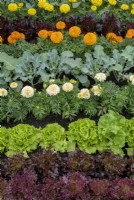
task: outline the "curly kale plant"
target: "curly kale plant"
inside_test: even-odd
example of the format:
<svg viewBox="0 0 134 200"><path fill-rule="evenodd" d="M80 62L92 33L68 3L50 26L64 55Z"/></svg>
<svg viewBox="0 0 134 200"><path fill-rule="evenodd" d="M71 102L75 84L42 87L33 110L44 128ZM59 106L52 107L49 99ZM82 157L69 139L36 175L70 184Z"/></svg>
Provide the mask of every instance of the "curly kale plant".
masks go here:
<svg viewBox="0 0 134 200"><path fill-rule="evenodd" d="M98 124L98 136L100 141L99 145L99 149L100 151L108 149L110 149L116 154L124 155L122 149L125 145L126 139L129 134L128 127L128 121L126 118L111 110L108 113L100 117Z"/></svg>
<svg viewBox="0 0 134 200"><path fill-rule="evenodd" d="M10 157L16 154L22 153L23 152L25 156L27 151L28 152L29 152L36 149L38 144L40 141L40 134L39 130L32 126L27 124L20 124L10 129L9 130L9 140L7 146L8 151L7 151L6 155Z"/></svg>
<svg viewBox="0 0 134 200"><path fill-rule="evenodd" d="M82 150L83 150L90 154L96 152L97 148L98 138L97 133L97 129L96 125L94 121L87 118L83 119L80 119L76 121L69 124L69 131L67 133L68 139L69 141L73 141L77 143L81 151Z"/></svg>

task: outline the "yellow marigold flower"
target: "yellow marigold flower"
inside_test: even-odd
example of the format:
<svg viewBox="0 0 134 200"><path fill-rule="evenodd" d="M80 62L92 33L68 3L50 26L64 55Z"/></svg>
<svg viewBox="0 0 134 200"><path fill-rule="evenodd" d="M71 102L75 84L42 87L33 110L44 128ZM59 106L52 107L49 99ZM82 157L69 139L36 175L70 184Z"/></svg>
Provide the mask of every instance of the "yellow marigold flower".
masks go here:
<svg viewBox="0 0 134 200"><path fill-rule="evenodd" d="M132 6L132 9L134 9L134 4L130 5Z"/></svg>
<svg viewBox="0 0 134 200"><path fill-rule="evenodd" d="M60 43L63 39L63 34L60 32L53 32L50 37L51 41L56 44Z"/></svg>
<svg viewBox="0 0 134 200"><path fill-rule="evenodd" d="M92 87L91 90L94 94L96 96L100 96L102 92L102 88L98 85L96 85Z"/></svg>
<svg viewBox="0 0 134 200"><path fill-rule="evenodd" d="M61 29L61 30L65 28L66 26L66 24L62 21L60 21L56 23L56 27L57 29Z"/></svg>
<svg viewBox="0 0 134 200"><path fill-rule="evenodd" d="M10 85L11 88L15 88L19 85L18 84L17 82L14 82L10 83Z"/></svg>
<svg viewBox="0 0 134 200"><path fill-rule="evenodd" d="M36 9L32 8L28 9L28 14L31 15L35 15L37 13Z"/></svg>
<svg viewBox="0 0 134 200"><path fill-rule="evenodd" d="M91 6L91 10L94 11L98 10L97 9L97 6L93 6L95 5Z"/></svg>
<svg viewBox="0 0 134 200"><path fill-rule="evenodd" d="M17 41L16 39L12 38L11 34L10 37L9 35L7 39L8 43L13 44Z"/></svg>
<svg viewBox="0 0 134 200"><path fill-rule="evenodd" d="M108 0L109 4L112 5L116 5L117 3L117 1L115 0Z"/></svg>
<svg viewBox="0 0 134 200"><path fill-rule="evenodd" d="M43 1L39 2L38 3L38 7L40 8L44 8L46 2L41 2Z"/></svg>
<svg viewBox="0 0 134 200"><path fill-rule="evenodd" d="M129 29L126 34L126 38L133 38L134 36L134 29Z"/></svg>
<svg viewBox="0 0 134 200"><path fill-rule="evenodd" d="M0 35L0 43L4 42L3 41L3 39Z"/></svg>
<svg viewBox="0 0 134 200"><path fill-rule="evenodd" d="M53 11L54 10L54 6L53 5L49 3L45 3L44 5L44 9L48 11Z"/></svg>
<svg viewBox="0 0 134 200"><path fill-rule="evenodd" d="M97 40L97 37L95 33L89 32L84 36L83 40L86 45L92 45L96 44Z"/></svg>
<svg viewBox="0 0 134 200"><path fill-rule="evenodd" d="M78 36L81 34L81 30L78 26L74 26L70 28L69 31L69 35L74 38L80 37Z"/></svg>
<svg viewBox="0 0 134 200"><path fill-rule="evenodd" d="M18 9L18 7L16 3L12 3L8 4L8 10L11 12L17 11Z"/></svg>
<svg viewBox="0 0 134 200"><path fill-rule="evenodd" d="M102 0L91 0L91 3L96 6L101 6L103 2Z"/></svg>
<svg viewBox="0 0 134 200"><path fill-rule="evenodd" d="M123 10L128 10L129 8L130 7L126 4L122 4L120 8Z"/></svg>
<svg viewBox="0 0 134 200"><path fill-rule="evenodd" d="M38 37L45 39L48 38L49 34L48 36L48 31L46 30L40 30L38 33Z"/></svg>
<svg viewBox="0 0 134 200"><path fill-rule="evenodd" d="M72 3L78 2L77 1L77 0L67 0Z"/></svg>
<svg viewBox="0 0 134 200"><path fill-rule="evenodd" d="M64 13L68 13L70 10L70 6L67 4L62 4L60 7L60 12Z"/></svg>
<svg viewBox="0 0 134 200"><path fill-rule="evenodd" d="M132 9L131 12L131 14L134 14L134 9Z"/></svg>
<svg viewBox="0 0 134 200"><path fill-rule="evenodd" d="M18 3L18 7L19 9L23 7L24 5L24 3Z"/></svg>
<svg viewBox="0 0 134 200"><path fill-rule="evenodd" d="M2 88L0 88L0 96L2 96L3 97L8 95L8 91L6 89Z"/></svg>

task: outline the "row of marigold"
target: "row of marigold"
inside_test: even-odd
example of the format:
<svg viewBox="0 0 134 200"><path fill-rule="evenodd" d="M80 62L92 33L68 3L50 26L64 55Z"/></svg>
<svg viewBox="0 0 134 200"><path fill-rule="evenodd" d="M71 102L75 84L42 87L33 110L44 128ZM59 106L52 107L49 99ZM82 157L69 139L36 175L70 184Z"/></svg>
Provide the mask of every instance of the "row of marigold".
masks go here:
<svg viewBox="0 0 134 200"><path fill-rule="evenodd" d="M50 31L43 29L38 32L38 37L44 39L50 38L51 41L56 44L60 43L64 38L64 36L62 32L60 31ZM13 44L17 42L17 40L23 39L27 39L26 38L24 34L17 31L13 31L8 37L7 39L8 43ZM97 40L97 34L94 32L89 32L84 35L83 40L86 45L92 45L96 44ZM106 39L112 43L113 44L117 43L118 42L123 42L123 37L121 36L119 36L112 32L110 32L106 34ZM73 26L69 29L68 34L73 38L77 38L79 37L81 33L81 29L77 26ZM56 23L56 28L60 30L64 29L66 25L64 22L60 21ZM126 34L125 37L128 38L134 38L134 29L129 29ZM0 35L0 42L2 43L4 39Z"/></svg>
<svg viewBox="0 0 134 200"><path fill-rule="evenodd" d="M39 8L42 8L47 11L51 12L55 9L53 4L50 3L45 0L38 0L38 4L37 4ZM59 10L61 13L65 13L65 14L71 11L71 5L67 4L70 3L75 3L78 1L76 0L67 0L69 1L68 3L64 3L59 6ZM20 4L13 3L9 3L8 5L8 9L10 12L14 12L21 9L24 5L24 3L18 3ZM96 11L98 7L99 7L103 5L103 1L101 0L91 0L91 9L92 11ZM118 7L122 10L127 10L131 9L130 12L132 14L134 14L134 4L131 4L131 6L127 4L122 4ZM35 8L32 7L27 10L29 11L27 11L29 15L36 15L37 11ZM113 6L117 5L117 1L115 0L108 0L108 5L106 6ZM89 0L89 4L90 6L90 2Z"/></svg>

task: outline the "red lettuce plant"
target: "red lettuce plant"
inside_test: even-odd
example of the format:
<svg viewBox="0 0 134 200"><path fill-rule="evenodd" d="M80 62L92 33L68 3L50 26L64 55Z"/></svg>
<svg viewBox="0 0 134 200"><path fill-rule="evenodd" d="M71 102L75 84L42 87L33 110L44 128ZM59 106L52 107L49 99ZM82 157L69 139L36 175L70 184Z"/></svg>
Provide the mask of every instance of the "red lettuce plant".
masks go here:
<svg viewBox="0 0 134 200"><path fill-rule="evenodd" d="M43 173L44 177L45 176L57 177L59 174L59 166L61 162L61 160L58 154L58 153L55 152L48 149L49 150L44 150L43 153L36 153L32 155L31 160L32 164L36 169L38 172Z"/></svg>
<svg viewBox="0 0 134 200"><path fill-rule="evenodd" d="M3 195L4 191L7 186L7 182L4 178L0 177L0 200Z"/></svg>
<svg viewBox="0 0 134 200"><path fill-rule="evenodd" d="M61 181L51 178L46 178L44 179L44 183L45 184L41 185L40 190L40 195L41 193L40 200L62 200L64 199L61 194L61 191L62 185Z"/></svg>
<svg viewBox="0 0 134 200"><path fill-rule="evenodd" d="M68 200L73 199L81 199L85 200L89 198L90 196L89 191L88 193L87 182L88 182L87 178L80 173L78 172L74 172L69 175L65 176L62 177L63 186L62 191L62 197L63 195L64 199Z"/></svg>
<svg viewBox="0 0 134 200"><path fill-rule="evenodd" d="M12 176L7 187L4 192L3 199L4 200L33 200L36 196L37 198L37 193L38 189L36 183L36 176L35 172L28 170L25 169L22 174L17 173Z"/></svg>
<svg viewBox="0 0 134 200"><path fill-rule="evenodd" d="M117 180L113 181L111 191L111 197L115 200L133 200L134 198L134 179L125 178L123 179L115 179Z"/></svg>
<svg viewBox="0 0 134 200"><path fill-rule="evenodd" d="M95 200L96 199L105 199L103 198L108 197L109 189L110 184L108 180L104 179L92 179L89 184L90 190L91 188L91 193Z"/></svg>
<svg viewBox="0 0 134 200"><path fill-rule="evenodd" d="M69 168L71 170L75 171L79 171L83 172L87 174L91 174L90 173L94 168L95 167L94 164L95 166L94 160L95 162L94 156L90 155L85 152L78 149L75 150L77 151L69 153L67 159L67 168Z"/></svg>
<svg viewBox="0 0 134 200"><path fill-rule="evenodd" d="M116 176L120 176L123 175L126 169L126 159L118 155L116 155L110 151L108 152L104 152L102 155L102 157L101 162L104 167L106 175L109 177L113 177L112 176L115 178Z"/></svg>
<svg viewBox="0 0 134 200"><path fill-rule="evenodd" d="M16 173L17 172L25 167L26 167L27 163L26 157L25 159L24 156L20 154L21 155L16 155L10 158L8 158L7 163L7 174L11 175L12 174Z"/></svg>

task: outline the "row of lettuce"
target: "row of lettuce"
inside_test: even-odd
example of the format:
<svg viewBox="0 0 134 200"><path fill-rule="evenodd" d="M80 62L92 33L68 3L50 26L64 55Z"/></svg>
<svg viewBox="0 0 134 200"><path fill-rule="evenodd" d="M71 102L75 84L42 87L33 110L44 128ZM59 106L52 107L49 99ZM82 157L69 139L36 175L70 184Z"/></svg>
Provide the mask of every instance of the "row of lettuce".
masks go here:
<svg viewBox="0 0 134 200"><path fill-rule="evenodd" d="M58 1L60 0L54 1L41 0L37 1L24 1L22 0L21 2L19 1L12 2L8 1L2 1L1 3L1 7L0 12L1 10L1 15L8 17L10 20L13 19L17 18L19 16L30 16L34 19L38 18L42 20L45 20L49 18L54 18L54 19L60 16L61 15L69 16L73 14L85 15L87 12L95 13L99 18L102 13L106 12L113 13L111 14L116 13L117 17L124 22L125 21L133 22L132 21L132 17L134 13L134 4L130 1L125 1L125 2L113 0L98 0L100 1L94 0L86 0L82 1L78 0L65 0L64 2Z"/></svg>
<svg viewBox="0 0 134 200"><path fill-rule="evenodd" d="M37 149L38 145L45 149L49 147L56 151L63 152L70 152L75 150L76 145L82 150L90 154L92 153L96 153L97 151L102 152L109 149L113 151L115 154L119 154L123 157L127 151L127 155L132 155L134 148L134 125L133 127L134 122L133 118L129 120L115 112L109 111L108 113L100 117L97 127L95 121L91 120L87 118L78 120L70 123L68 127L68 132L63 127L56 123L52 124L48 124L45 128L36 128L30 125L24 124L20 124L14 127L9 129L2 127L0 129L0 147L1 153L5 153L6 155L10 157L16 154L22 153L27 157L27 153Z"/></svg>
<svg viewBox="0 0 134 200"><path fill-rule="evenodd" d="M97 79L101 80L101 82L97 81L91 88L85 88L79 89L76 80L72 80L65 82L60 80L60 83L57 83L56 80L51 79L49 84L44 84L44 89L39 91L28 85L24 86L21 84L13 81L8 89L0 88L0 103L1 107L0 112L0 122L5 121L9 122L11 120L22 122L25 120L28 114L32 114L37 120L43 119L51 113L59 115L63 118L67 118L72 119L80 112L84 113L85 115L89 117L102 115L108 112L108 110L112 110L119 113L128 113L133 116L134 112L134 75L130 76L129 84L121 87L110 81L103 81L106 77L104 73L98 73L96 76Z"/></svg>
<svg viewBox="0 0 134 200"><path fill-rule="evenodd" d="M2 200L12 199L16 200L21 199L33 199L50 200L57 199L62 200L63 198L67 200L76 198L87 199L91 198L94 199L108 199L112 200L125 199L133 199L134 195L134 182L133 175L134 155L128 158L124 158L109 151L103 152L102 154L98 154L90 155L84 152L77 149L73 152L66 154L62 154L48 149L46 150L40 151L33 153L28 157L24 157L22 154L16 155L10 158L6 158L0 159L0 196Z"/></svg>
<svg viewBox="0 0 134 200"><path fill-rule="evenodd" d="M134 180L127 178L118 178L114 180L102 179L91 179L90 177L86 176L82 173L78 172L73 172L69 174L65 174L58 179L52 178L44 178L43 183L39 183L37 179L36 172L25 169L22 173L18 173L14 174L8 182L1 177L0 182L2 186L0 195L3 200L12 199L16 200L20 199L33 200L31 199L50 200L57 199L59 200L66 199L64 200L82 199L82 200L87 199L101 199L106 200L104 199L116 200L120 199L131 200L134 198Z"/></svg>

